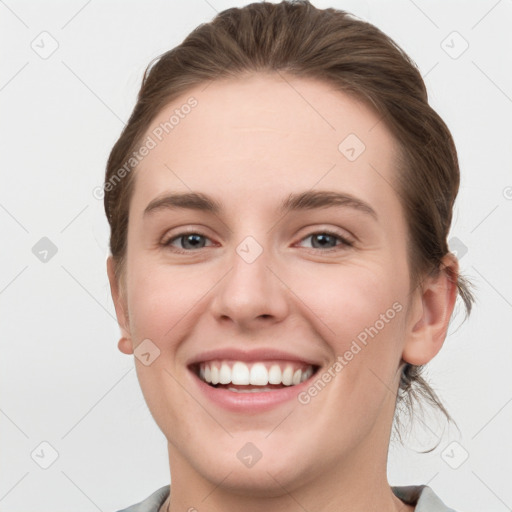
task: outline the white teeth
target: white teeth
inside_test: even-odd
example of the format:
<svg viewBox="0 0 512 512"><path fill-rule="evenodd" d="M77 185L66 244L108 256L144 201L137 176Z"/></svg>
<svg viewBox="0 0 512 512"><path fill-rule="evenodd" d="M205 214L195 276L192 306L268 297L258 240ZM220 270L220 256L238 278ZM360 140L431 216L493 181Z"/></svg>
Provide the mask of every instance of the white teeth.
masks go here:
<svg viewBox="0 0 512 512"><path fill-rule="evenodd" d="M204 381L213 385L222 384L265 386L269 384L289 386L297 385L310 378L314 371L312 366L297 368L297 363L283 363L279 364L275 363L270 364L262 362L248 363L237 361L231 364L225 361L209 361L211 362L199 364L199 377ZM272 388L264 388L260 387L254 390L259 391L272 390ZM253 390L238 390L236 391L245 392L249 392ZM235 390L236 388L230 386L229 390Z"/></svg>
<svg viewBox="0 0 512 512"><path fill-rule="evenodd" d="M287 366L283 372L282 377L282 382L285 386L289 386L292 385L293 373L293 369L291 366Z"/></svg>
<svg viewBox="0 0 512 512"><path fill-rule="evenodd" d="M310 378L313 373L313 369L312 367L308 367L308 369L304 372L302 373L301 380L300 382L304 382L306 380Z"/></svg>
<svg viewBox="0 0 512 512"><path fill-rule="evenodd" d="M252 366L250 373L250 384L253 385L263 386L268 384L268 372L263 363L257 363Z"/></svg>
<svg viewBox="0 0 512 512"><path fill-rule="evenodd" d="M212 365L211 368L211 383L214 384L218 384L219 382L219 370L217 366Z"/></svg>
<svg viewBox="0 0 512 512"><path fill-rule="evenodd" d="M282 373L280 368L279 365L275 364L270 367L269 374L269 378L268 382L271 384L281 384Z"/></svg>
<svg viewBox="0 0 512 512"><path fill-rule="evenodd" d="M231 381L231 370L229 366L225 363L223 363L220 370L219 377L219 383L222 384L229 384Z"/></svg>
<svg viewBox="0 0 512 512"><path fill-rule="evenodd" d="M231 383L238 385L249 385L250 381L250 374L249 369L245 363L239 362L235 362L232 368L231 373Z"/></svg>

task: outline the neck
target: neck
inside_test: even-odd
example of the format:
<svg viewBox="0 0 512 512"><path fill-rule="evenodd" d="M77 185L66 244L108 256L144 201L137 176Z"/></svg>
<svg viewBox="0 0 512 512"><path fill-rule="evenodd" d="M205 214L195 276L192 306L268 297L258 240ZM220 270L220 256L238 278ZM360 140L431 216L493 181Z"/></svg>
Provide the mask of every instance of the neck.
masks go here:
<svg viewBox="0 0 512 512"><path fill-rule="evenodd" d="M387 481L386 471L387 463L387 445L377 453L379 444L368 443L353 452L340 465L338 461L334 467L323 466L321 474L312 472L291 482L267 472L265 486L245 490L237 484L237 472L233 471L219 477L216 482L206 479L193 468L172 445L168 445L171 464L172 488L171 496L161 509L161 512L195 511L208 512L233 512L241 510L245 512L265 512L269 510L278 510L284 512L303 510L323 512L366 512L370 510L378 510L382 512L413 512L415 507L404 503L395 496Z"/></svg>

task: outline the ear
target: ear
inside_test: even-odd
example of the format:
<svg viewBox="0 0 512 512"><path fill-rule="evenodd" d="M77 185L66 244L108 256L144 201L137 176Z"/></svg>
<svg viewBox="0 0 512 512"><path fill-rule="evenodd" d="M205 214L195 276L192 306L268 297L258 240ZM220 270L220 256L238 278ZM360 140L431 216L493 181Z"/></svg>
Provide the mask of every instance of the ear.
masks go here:
<svg viewBox="0 0 512 512"><path fill-rule="evenodd" d="M458 259L451 253L449 253L443 258L438 276L434 277L427 277L422 287L415 291L416 295L411 302L412 309L407 326L406 340L402 356L405 362L415 365L423 365L429 362L440 350L445 340L451 316L455 305L457 294L457 277L459 273Z"/></svg>
<svg viewBox="0 0 512 512"><path fill-rule="evenodd" d="M122 293L122 288L115 275L113 257L110 255L107 259L107 272L110 285L111 293L116 313L117 320L121 330L122 336L118 343L118 347L121 352L125 354L133 354L133 347L129 327L129 322L127 312L127 306L124 293Z"/></svg>

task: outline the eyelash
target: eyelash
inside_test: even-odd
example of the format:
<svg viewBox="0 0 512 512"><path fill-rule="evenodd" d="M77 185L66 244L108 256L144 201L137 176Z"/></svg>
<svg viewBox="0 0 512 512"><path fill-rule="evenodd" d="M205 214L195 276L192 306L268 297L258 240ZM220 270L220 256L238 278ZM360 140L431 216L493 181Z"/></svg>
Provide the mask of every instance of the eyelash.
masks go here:
<svg viewBox="0 0 512 512"><path fill-rule="evenodd" d="M323 252L339 251L341 246L347 248L353 246L353 242L335 232L327 230L322 230L313 232L299 240L303 241L313 236L322 234L323 235L327 235L337 239L342 243L335 245L337 246L325 249L317 248L310 248L313 250ZM171 243L184 237L191 235L196 235L208 239L208 237L196 231L192 231L188 232L183 232L162 243L163 246L169 248L174 252L181 254L185 254L193 252L197 252L204 248L185 250L187 249L179 249L171 246Z"/></svg>

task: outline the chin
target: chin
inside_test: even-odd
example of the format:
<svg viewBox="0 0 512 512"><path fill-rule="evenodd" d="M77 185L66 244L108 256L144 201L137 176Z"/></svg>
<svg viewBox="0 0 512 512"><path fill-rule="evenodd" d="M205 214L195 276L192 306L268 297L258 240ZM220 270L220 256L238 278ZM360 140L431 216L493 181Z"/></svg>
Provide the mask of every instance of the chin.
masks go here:
<svg viewBox="0 0 512 512"><path fill-rule="evenodd" d="M312 464L303 459L301 449L288 449L281 444L280 449L272 447L262 447L262 451L258 453L257 448L249 443L235 441L236 450L224 450L220 453L212 453L207 458L204 451L196 461L195 468L208 480L225 490L234 494L264 498L282 496L290 489L307 481L312 475L311 470ZM205 459L210 460L205 465Z"/></svg>
<svg viewBox="0 0 512 512"><path fill-rule="evenodd" d="M277 497L287 494L289 487L295 487L296 473L296 468L293 468L293 462L287 467L276 467L269 464L264 464L261 459L256 465L251 468L241 468L237 465L230 464L231 468L225 473L221 473L218 469L214 471L208 471L208 475L209 479L225 491L238 495L249 496L257 498L264 498ZM292 468L295 470L292 476Z"/></svg>

